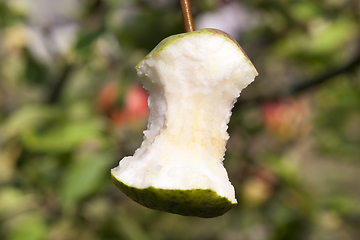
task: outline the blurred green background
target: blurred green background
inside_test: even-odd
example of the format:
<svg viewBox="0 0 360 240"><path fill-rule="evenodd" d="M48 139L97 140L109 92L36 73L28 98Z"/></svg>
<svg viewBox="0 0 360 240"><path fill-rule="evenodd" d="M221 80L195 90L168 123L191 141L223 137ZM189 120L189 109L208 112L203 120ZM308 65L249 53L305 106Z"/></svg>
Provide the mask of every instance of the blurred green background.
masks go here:
<svg viewBox="0 0 360 240"><path fill-rule="evenodd" d="M146 93L142 89L134 67L159 42L167 36L184 32L179 1L153 0L0 0L0 239L16 240L127 239L133 240L164 239L273 240L349 240L360 239L360 29L360 2L356 0L254 0L235 1L193 0L192 7L196 28L212 27L224 30L238 40L260 73L255 82L245 89L234 108L228 131L230 135L224 163L235 189L239 204L223 216L211 219L186 217L150 210L136 204L115 187L110 178L110 169L118 165L120 159L133 153L140 145L147 120Z"/></svg>

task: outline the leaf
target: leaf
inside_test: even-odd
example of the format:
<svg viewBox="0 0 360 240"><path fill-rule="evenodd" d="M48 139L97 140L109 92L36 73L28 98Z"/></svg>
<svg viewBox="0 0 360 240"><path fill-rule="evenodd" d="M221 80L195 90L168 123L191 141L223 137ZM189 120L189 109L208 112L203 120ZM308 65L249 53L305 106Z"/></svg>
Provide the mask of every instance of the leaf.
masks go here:
<svg viewBox="0 0 360 240"><path fill-rule="evenodd" d="M36 203L35 196L32 194L25 194L20 190L16 188L12 187L3 187L0 191L0 219L2 218L4 219L9 218L18 214L22 212L28 211L28 210L36 208Z"/></svg>
<svg viewBox="0 0 360 240"><path fill-rule="evenodd" d="M7 239L12 240L32 240L45 239L46 230L47 228L46 223L44 217L40 214L36 212L32 212L25 215L21 215L12 220L15 227L14 228L10 230L9 238Z"/></svg>
<svg viewBox="0 0 360 240"><path fill-rule="evenodd" d="M26 66L23 79L26 79L29 83L41 85L41 84L45 84L46 78L48 74L49 70L40 62L27 50L25 52Z"/></svg>
<svg viewBox="0 0 360 240"><path fill-rule="evenodd" d="M331 52L341 51L341 47L349 40L356 35L358 27L354 22L347 18L343 17L330 22L321 19L312 23L314 28L312 37L309 43L310 51L313 52L322 54L333 53ZM303 41L308 41L308 39L306 40Z"/></svg>
<svg viewBox="0 0 360 240"><path fill-rule="evenodd" d="M134 240L148 240L149 238L141 227L137 222L130 218L118 217L117 220L119 224L121 231L126 237L127 239Z"/></svg>
<svg viewBox="0 0 360 240"><path fill-rule="evenodd" d="M47 106L37 105L33 105L29 104L19 109L12 114L0 127L0 133L1 131L0 139L6 140L21 134L27 131L35 128L42 125L50 119L52 119L57 116L58 116L58 112L56 108L52 108Z"/></svg>
<svg viewBox="0 0 360 240"><path fill-rule="evenodd" d="M77 161L70 165L62 183L61 187L60 194L62 200L63 208L68 209L74 207L79 201L95 193L103 183L107 176L110 176L110 166L111 162L106 160L110 157L105 154L101 154L89 157L81 161Z"/></svg>
<svg viewBox="0 0 360 240"><path fill-rule="evenodd" d="M101 124L97 120L91 121L79 122L74 122L66 124L63 126L59 126L55 125L49 130L42 133L37 132L29 130L23 136L23 140L25 147L33 151L50 152L65 152L70 151L85 141L91 139L101 139L102 137L100 132L101 128Z"/></svg>

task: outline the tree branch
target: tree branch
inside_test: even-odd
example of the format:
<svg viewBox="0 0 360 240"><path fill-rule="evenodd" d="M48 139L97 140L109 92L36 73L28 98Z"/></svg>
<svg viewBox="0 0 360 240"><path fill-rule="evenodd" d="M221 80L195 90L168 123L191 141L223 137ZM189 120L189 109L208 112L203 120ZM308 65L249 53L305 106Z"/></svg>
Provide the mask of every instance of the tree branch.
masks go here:
<svg viewBox="0 0 360 240"><path fill-rule="evenodd" d="M65 61L61 71L57 77L53 86L49 91L50 92L48 98L46 99L47 103L52 104L56 104L60 99L64 88L68 80L70 75L75 68L75 63L69 63ZM103 17L106 12L105 6L103 0L96 0L90 3L90 5L85 8L83 15L83 20L78 24L83 25L88 21L98 18L101 19L97 21L102 21ZM55 44L53 41L48 41L52 39L46 38L46 34L52 29L45 29L45 38L48 42L47 46L51 46ZM49 52L53 49L49 47ZM59 63L63 59L59 58ZM91 25L94 25L93 21Z"/></svg>
<svg viewBox="0 0 360 240"><path fill-rule="evenodd" d="M64 88L68 78L73 68L73 66L69 64L68 64L66 65L65 65L61 73L58 77L58 79L56 79L55 84L50 93L47 101L49 104L53 104L57 103L60 98L62 91Z"/></svg>
<svg viewBox="0 0 360 240"><path fill-rule="evenodd" d="M347 64L346 65L334 70L319 76L311 80L299 85L295 85L291 91L291 94L296 94L309 89L312 88L316 87L321 84L343 73L349 72L355 69L360 63L360 51L355 58Z"/></svg>
<svg viewBox="0 0 360 240"><path fill-rule="evenodd" d="M274 94L270 96L259 96L252 99L244 100L239 100L234 107L234 111L240 107L245 104L260 104L264 102L280 99L289 96L294 95L298 95L304 92L315 88L339 75L350 72L356 69L360 64L360 51L358 51L357 55L349 62L345 65L336 69L327 71L323 74L313 78L309 80L303 81L303 84L294 85L289 91L285 92L281 92Z"/></svg>

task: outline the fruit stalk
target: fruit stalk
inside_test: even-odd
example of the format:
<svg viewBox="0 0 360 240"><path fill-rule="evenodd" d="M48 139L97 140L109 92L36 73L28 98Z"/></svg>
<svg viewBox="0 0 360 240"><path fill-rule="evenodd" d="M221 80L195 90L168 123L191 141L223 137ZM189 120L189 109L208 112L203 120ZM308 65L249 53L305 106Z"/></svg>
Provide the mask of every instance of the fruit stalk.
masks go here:
<svg viewBox="0 0 360 240"><path fill-rule="evenodd" d="M183 18L185 30L185 32L190 32L195 31L191 9L191 4L189 0L180 0L181 7L182 11Z"/></svg>

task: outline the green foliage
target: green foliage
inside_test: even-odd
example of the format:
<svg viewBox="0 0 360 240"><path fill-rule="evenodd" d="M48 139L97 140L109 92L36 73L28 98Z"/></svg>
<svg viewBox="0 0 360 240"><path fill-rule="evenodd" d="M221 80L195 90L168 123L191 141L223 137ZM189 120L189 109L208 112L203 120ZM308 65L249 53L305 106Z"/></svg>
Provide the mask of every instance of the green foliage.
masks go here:
<svg viewBox="0 0 360 240"><path fill-rule="evenodd" d="M172 1L102 0L82 1L81 5L59 6L60 2L78 2L74 1L53 1L49 4L29 7L30 1L0 1L0 239L48 239L57 240L80 239L132 239L136 240L159 239L229 239L266 240L311 239L350 240L359 238L360 213L358 180L360 173L360 104L359 37L359 4L355 1L281 1L217 1L213 0L191 1L195 20L206 14L220 14L226 4L241 4L227 9L241 9L245 19L222 23L226 27L238 22L240 27L233 34L247 53L261 75L243 92L239 101L235 106L228 130L230 138L224 163L235 188L239 204L223 216L211 219L186 217L150 210L135 203L118 190L111 180L110 171L123 156L132 155L141 142L147 119L123 122L121 113L127 89L138 81L134 67L165 37L183 32L180 3ZM107 96L116 95L114 102L110 107L116 114L109 114L100 93L109 82L118 83ZM223 21L230 13L216 18L216 22ZM295 86L310 85L298 92ZM319 85L313 84L313 79L323 79Z"/></svg>
<svg viewBox="0 0 360 240"><path fill-rule="evenodd" d="M101 190L100 187L102 187L106 181L105 177L109 171L110 166L108 162L104 161L109 156L102 154L104 155L92 156L86 156L85 159L81 159L76 162L70 163L67 169L67 175L63 178L60 189L60 194L63 205L65 209L70 207L74 207L79 201Z"/></svg>

